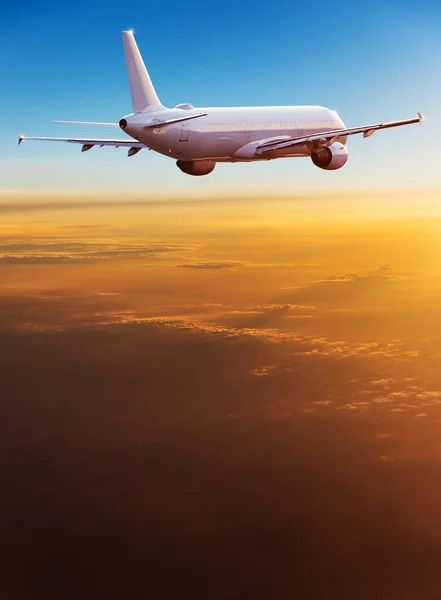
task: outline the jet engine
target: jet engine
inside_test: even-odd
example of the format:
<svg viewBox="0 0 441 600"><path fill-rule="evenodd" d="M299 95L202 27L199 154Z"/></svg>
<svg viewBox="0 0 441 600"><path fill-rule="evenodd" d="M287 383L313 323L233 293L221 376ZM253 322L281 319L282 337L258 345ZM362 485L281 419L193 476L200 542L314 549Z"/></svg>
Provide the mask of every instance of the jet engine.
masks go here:
<svg viewBox="0 0 441 600"><path fill-rule="evenodd" d="M312 163L318 167L325 170L335 170L341 168L346 164L348 157L348 153L346 147L339 142L335 142L328 147L322 147L311 154Z"/></svg>
<svg viewBox="0 0 441 600"><path fill-rule="evenodd" d="M216 162L212 160L190 161L177 160L176 164L180 170L187 174L195 176L199 176L206 175L212 172L216 166Z"/></svg>

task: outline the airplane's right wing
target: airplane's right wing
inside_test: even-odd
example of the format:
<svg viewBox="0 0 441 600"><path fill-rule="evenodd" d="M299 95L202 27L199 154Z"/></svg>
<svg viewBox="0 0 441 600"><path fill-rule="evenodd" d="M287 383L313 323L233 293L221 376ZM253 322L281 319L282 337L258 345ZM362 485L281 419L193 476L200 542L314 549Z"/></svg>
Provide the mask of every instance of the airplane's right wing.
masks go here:
<svg viewBox="0 0 441 600"><path fill-rule="evenodd" d="M18 134L18 144L20 145L22 141L29 140L61 142L80 144L82 145L82 152L88 151L95 146L105 147L103 146L124 147L129 148L128 156L132 156L137 153L142 149L148 147L141 143L127 139L121 140L97 139L75 138L45 137L29 137Z"/></svg>

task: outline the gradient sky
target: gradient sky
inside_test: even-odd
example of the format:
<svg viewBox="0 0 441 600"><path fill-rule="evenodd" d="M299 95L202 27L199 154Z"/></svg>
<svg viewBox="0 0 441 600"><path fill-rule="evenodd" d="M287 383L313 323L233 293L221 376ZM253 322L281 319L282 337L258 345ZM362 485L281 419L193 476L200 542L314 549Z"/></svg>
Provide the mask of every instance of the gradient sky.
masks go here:
<svg viewBox="0 0 441 600"><path fill-rule="evenodd" d="M152 5L145 2L116 3L79 1L75 3L43 2L8 3L1 8L0 63L2 90L0 101L0 173L2 190L79 190L122 191L212 193L230 188L276 190L366 188L432 188L440 185L438 141L441 125L439 106L441 84L439 75L441 12L439 2L380 1L331 3L319 0L313 4L292 2L206 2L202 8L176 1ZM422 128L416 126L377 134L368 140L350 139L350 158L344 170L329 174L313 167L308 160L282 160L253 165L220 165L210 177L197 179L183 176L169 159L145 151L128 161L123 150L101 149L82 155L77 147L32 143L17 147L15 131L30 135L94 135L111 137L113 130L51 125L51 119L69 119L115 121L131 109L120 31L132 27L161 101L169 107L185 101L196 105L249 105L320 104L337 109L348 126L413 117L419 109L428 119Z"/></svg>

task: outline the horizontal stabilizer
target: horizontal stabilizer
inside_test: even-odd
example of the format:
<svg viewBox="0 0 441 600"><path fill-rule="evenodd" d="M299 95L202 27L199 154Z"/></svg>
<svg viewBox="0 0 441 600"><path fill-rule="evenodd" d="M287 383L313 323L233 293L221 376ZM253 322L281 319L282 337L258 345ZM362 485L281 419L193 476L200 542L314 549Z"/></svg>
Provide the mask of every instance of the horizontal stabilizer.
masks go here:
<svg viewBox="0 0 441 600"><path fill-rule="evenodd" d="M207 115L207 113L202 113L194 115L176 118L163 121L158 121L147 124L142 127L146 129L149 128L157 128L185 121L202 117Z"/></svg>
<svg viewBox="0 0 441 600"><path fill-rule="evenodd" d="M87 122L71 121L55 120L51 122L53 123L60 124L71 124L89 126L95 126L114 127L118 127L118 123L100 122Z"/></svg>

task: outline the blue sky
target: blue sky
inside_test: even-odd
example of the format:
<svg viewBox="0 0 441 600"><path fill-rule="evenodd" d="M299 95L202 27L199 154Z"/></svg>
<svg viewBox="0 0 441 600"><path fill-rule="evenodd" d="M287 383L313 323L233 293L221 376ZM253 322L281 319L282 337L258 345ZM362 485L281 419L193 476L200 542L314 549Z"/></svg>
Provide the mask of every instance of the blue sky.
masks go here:
<svg viewBox="0 0 441 600"><path fill-rule="evenodd" d="M277 191L326 189L436 187L441 185L438 143L441 126L440 110L441 6L438 2L379 1L363 2L353 1L300 3L290 1L262 2L206 2L200 6L182 1L113 3L79 1L69 4L57 2L13 3L1 8L0 69L3 77L0 101L0 190L69 190L170 191L178 188L183 192L235 189L265 189ZM198 105L249 105L322 104L338 110L347 126L412 117L419 109L427 118L423 128L416 126L377 134L367 140L357 137L349 141L350 158L345 168L335 173L322 172L304 160L283 160L251 165L219 165L210 177L198 179L184 176L169 159L146 151L129 160L124 150L105 148L82 154L76 146L39 143L16 145L15 131L31 135L85 135L113 137L115 130L55 125L49 122L54 119L103 120L116 121L131 109L120 31L133 27L143 57L162 102L171 107L182 101Z"/></svg>

